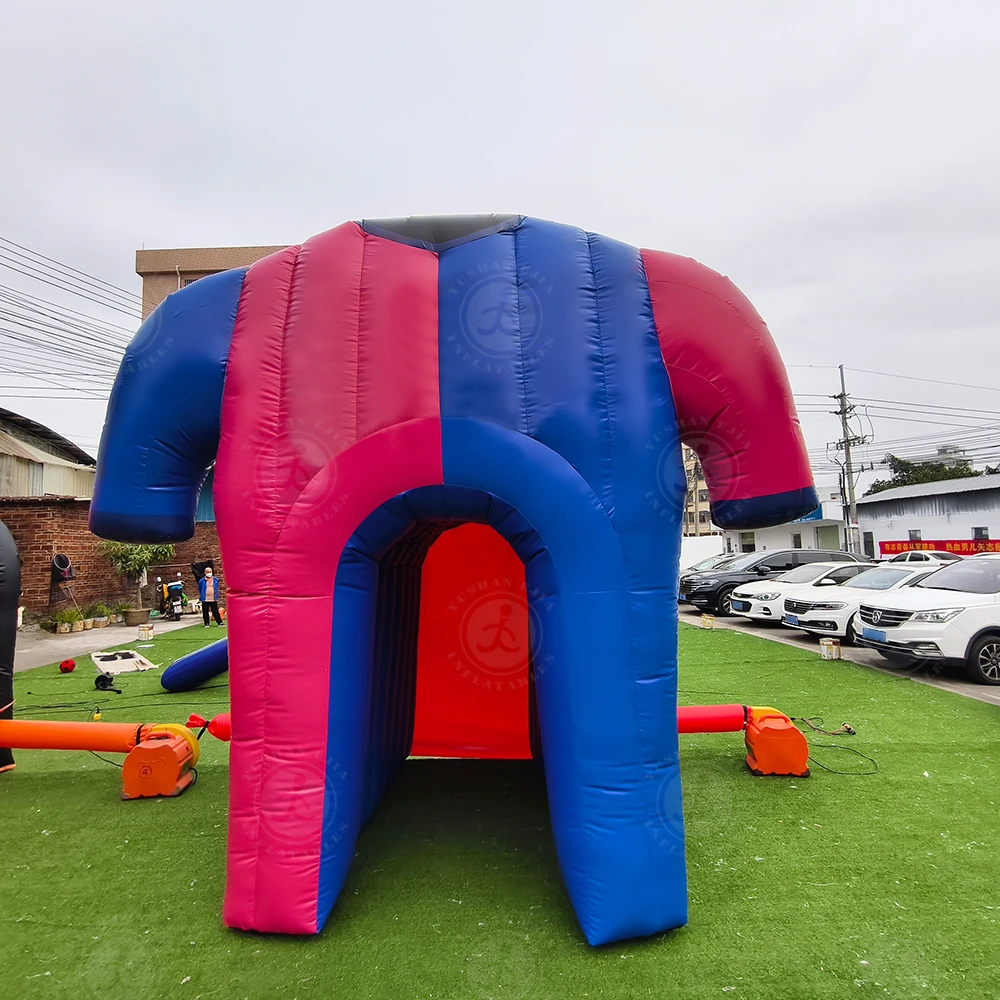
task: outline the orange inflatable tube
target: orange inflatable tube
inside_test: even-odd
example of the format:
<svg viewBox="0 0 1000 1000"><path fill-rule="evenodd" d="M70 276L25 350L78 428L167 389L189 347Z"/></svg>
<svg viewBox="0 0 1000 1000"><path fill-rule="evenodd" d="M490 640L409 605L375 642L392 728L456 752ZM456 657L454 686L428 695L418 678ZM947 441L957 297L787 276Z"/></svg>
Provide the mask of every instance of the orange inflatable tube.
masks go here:
<svg viewBox="0 0 1000 1000"><path fill-rule="evenodd" d="M129 753L139 744L166 735L184 740L190 746L193 763L197 763L200 748L196 738L186 726L171 724L145 724L25 720L0 720L0 748L25 749L78 750Z"/></svg>

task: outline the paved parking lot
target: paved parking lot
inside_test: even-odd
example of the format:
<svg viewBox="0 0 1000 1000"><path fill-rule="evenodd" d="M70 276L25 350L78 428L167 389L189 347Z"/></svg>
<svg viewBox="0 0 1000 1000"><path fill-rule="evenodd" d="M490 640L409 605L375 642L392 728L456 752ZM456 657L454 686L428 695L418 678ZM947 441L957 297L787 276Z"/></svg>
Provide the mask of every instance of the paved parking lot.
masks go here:
<svg viewBox="0 0 1000 1000"><path fill-rule="evenodd" d="M932 685L968 697L1000 706L1000 687L983 685L966 681L958 670L953 668L944 668L942 673L936 676L926 670L916 671L894 671L876 651L860 647L842 646L841 655L844 659L895 675L904 672L917 682ZM716 616L714 624L716 628L726 628L808 650L819 656L818 637L773 623L756 623L738 616L726 618ZM700 622L702 613L691 606L683 603L680 607L680 621L697 626Z"/></svg>

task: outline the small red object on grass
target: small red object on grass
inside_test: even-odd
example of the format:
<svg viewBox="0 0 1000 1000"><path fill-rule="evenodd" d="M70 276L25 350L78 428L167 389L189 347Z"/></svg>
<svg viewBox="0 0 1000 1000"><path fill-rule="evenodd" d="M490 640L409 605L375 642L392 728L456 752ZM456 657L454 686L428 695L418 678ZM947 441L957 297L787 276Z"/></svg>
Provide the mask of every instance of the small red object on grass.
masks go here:
<svg viewBox="0 0 1000 1000"><path fill-rule="evenodd" d="M231 717L230 713L222 713L214 717L208 724L208 732L214 737L224 742L231 741L232 732L231 723Z"/></svg>
<svg viewBox="0 0 1000 1000"><path fill-rule="evenodd" d="M186 723L186 727L190 729L201 729L207 725L207 720L204 718L196 714L191 714Z"/></svg>
<svg viewBox="0 0 1000 1000"><path fill-rule="evenodd" d="M74 659L65 659L59 663L59 671L64 674L72 672L75 668L76 664Z"/></svg>

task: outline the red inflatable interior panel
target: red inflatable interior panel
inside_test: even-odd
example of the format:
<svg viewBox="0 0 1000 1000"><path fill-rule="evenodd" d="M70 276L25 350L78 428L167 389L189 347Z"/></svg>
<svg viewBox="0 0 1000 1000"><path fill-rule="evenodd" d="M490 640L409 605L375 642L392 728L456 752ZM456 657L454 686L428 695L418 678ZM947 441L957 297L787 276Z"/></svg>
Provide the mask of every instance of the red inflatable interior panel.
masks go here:
<svg viewBox="0 0 1000 1000"><path fill-rule="evenodd" d="M528 711L528 660L530 640L524 566L509 544L488 525L466 524L447 531L432 545L423 564L418 645L418 667L413 756L496 758L530 758Z"/></svg>

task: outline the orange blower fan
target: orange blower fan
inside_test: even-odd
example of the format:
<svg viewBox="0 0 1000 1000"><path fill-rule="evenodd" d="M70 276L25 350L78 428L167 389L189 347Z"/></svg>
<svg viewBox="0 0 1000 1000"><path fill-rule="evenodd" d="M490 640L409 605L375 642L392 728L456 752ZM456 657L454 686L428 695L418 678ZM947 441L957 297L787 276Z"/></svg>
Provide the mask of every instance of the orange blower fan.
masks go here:
<svg viewBox="0 0 1000 1000"><path fill-rule="evenodd" d="M808 757L808 744L803 734L786 715L771 707L755 707L735 704L708 706L687 706L678 708L678 728L680 733L711 733L743 731L747 751L746 760L747 767L755 776L776 775L803 777L809 776Z"/></svg>
<svg viewBox="0 0 1000 1000"><path fill-rule="evenodd" d="M126 754L122 769L122 800L151 797L179 795L194 783L200 748L197 737L186 726L173 724L147 724L21 720L0 720L0 746L15 749L71 749Z"/></svg>

